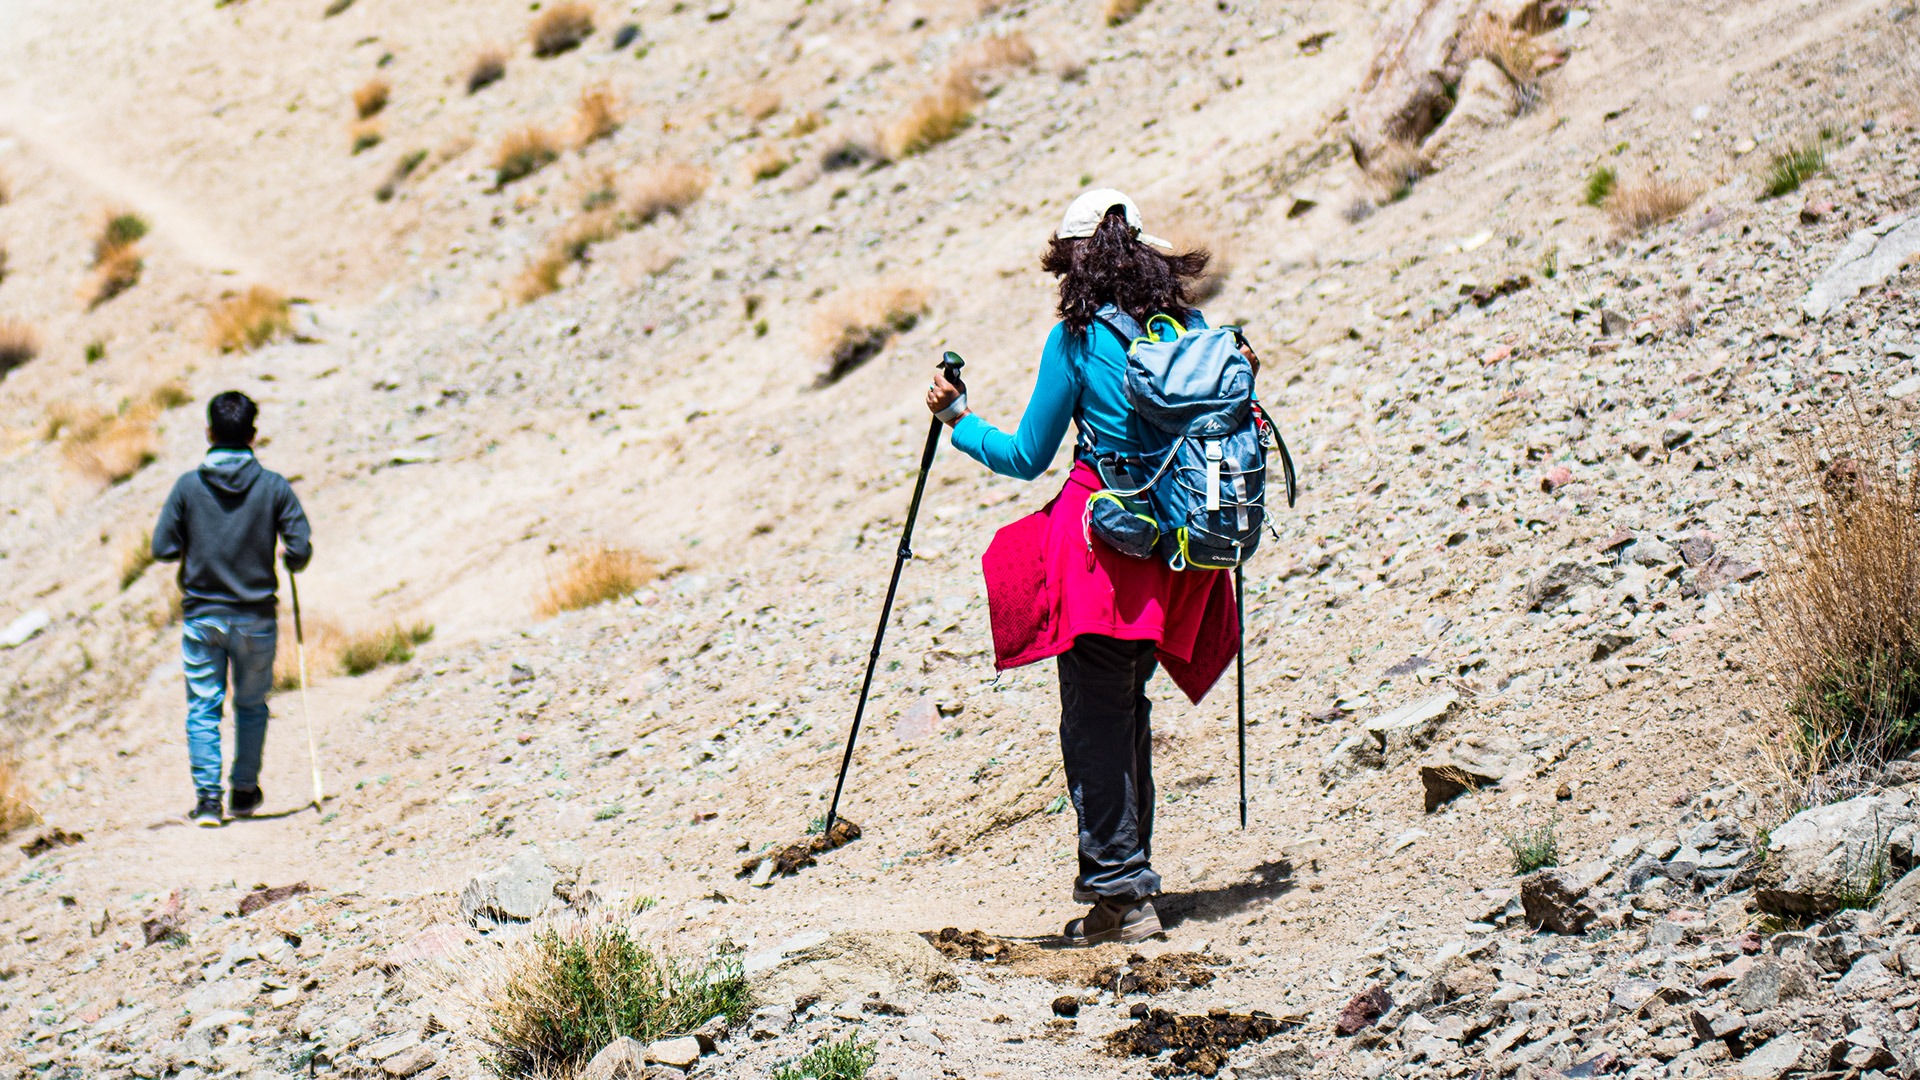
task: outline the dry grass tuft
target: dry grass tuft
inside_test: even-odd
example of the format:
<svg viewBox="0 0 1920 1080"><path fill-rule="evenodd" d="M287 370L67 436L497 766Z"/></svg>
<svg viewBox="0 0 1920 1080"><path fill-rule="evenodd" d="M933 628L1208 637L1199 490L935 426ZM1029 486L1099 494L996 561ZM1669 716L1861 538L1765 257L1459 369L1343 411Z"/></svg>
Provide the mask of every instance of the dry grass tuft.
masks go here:
<svg viewBox="0 0 1920 1080"><path fill-rule="evenodd" d="M592 5L572 0L563 0L540 12L530 27L529 36L535 57L546 58L560 55L580 46L593 33L595 12Z"/></svg>
<svg viewBox="0 0 1920 1080"><path fill-rule="evenodd" d="M40 823L41 816L33 804L31 793L21 774L18 758L11 750L0 755L0 837L4 837L16 831Z"/></svg>
<svg viewBox="0 0 1920 1080"><path fill-rule="evenodd" d="M124 210L113 210L106 215L93 246L93 259L96 266L105 263L118 254L131 248L149 233L149 226L145 219L135 212Z"/></svg>
<svg viewBox="0 0 1920 1080"><path fill-rule="evenodd" d="M768 119L779 111L783 103L781 95L769 88L762 87L750 92L743 101L741 108L747 118L757 123Z"/></svg>
<svg viewBox="0 0 1920 1080"><path fill-rule="evenodd" d="M0 243L0 283L4 283L7 275L8 263L8 251L5 243Z"/></svg>
<svg viewBox="0 0 1920 1080"><path fill-rule="evenodd" d="M64 432L63 454L70 465L87 477L108 485L124 482L157 458L158 438L153 422L160 409L149 403L128 406L113 415L94 410L57 406L50 410L49 429L57 434Z"/></svg>
<svg viewBox="0 0 1920 1080"><path fill-rule="evenodd" d="M1430 169L1430 163L1418 147L1405 142L1391 142L1382 147L1365 163L1364 172L1377 191L1381 202L1392 202L1406 197L1417 183Z"/></svg>
<svg viewBox="0 0 1920 1080"><path fill-rule="evenodd" d="M12 195L12 188L10 179L3 173L0 173L0 207L11 201Z"/></svg>
<svg viewBox="0 0 1920 1080"><path fill-rule="evenodd" d="M291 333L292 324L289 302L283 294L266 286L254 285L241 294L225 296L209 315L209 344L222 352L249 351L259 348Z"/></svg>
<svg viewBox="0 0 1920 1080"><path fill-rule="evenodd" d="M561 276L569 265L586 262L591 246L611 238L618 230L618 217L613 211L602 209L579 216L557 233L545 249L522 273L513 286L513 295L519 302L526 303L557 291L561 285Z"/></svg>
<svg viewBox="0 0 1920 1080"><path fill-rule="evenodd" d="M378 118L356 121L349 129L351 152L356 155L378 146L384 139L384 129Z"/></svg>
<svg viewBox="0 0 1920 1080"><path fill-rule="evenodd" d="M383 78L375 77L365 82L352 93L352 100L357 118L363 120L368 119L382 112L388 103L391 90L391 84Z"/></svg>
<svg viewBox="0 0 1920 1080"><path fill-rule="evenodd" d="M917 98L881 135L879 149L890 160L897 160L926 150L958 135L970 125L983 97L972 76L963 70L948 71L937 90Z"/></svg>
<svg viewBox="0 0 1920 1080"><path fill-rule="evenodd" d="M403 626L398 623L374 630L357 633L343 641L339 655L339 669L351 677L362 675L380 666L404 663L413 658L416 646L426 643L433 637L434 629L431 623L417 622Z"/></svg>
<svg viewBox="0 0 1920 1080"><path fill-rule="evenodd" d="M1543 102L1544 96L1541 80L1551 57L1531 32L1510 25L1490 15L1482 17L1463 42L1467 56L1487 59L1500 68L1515 85L1522 113L1531 112Z"/></svg>
<svg viewBox="0 0 1920 1080"><path fill-rule="evenodd" d="M1147 0L1107 0L1104 12L1105 23L1110 26L1119 26L1129 21L1142 12Z"/></svg>
<svg viewBox="0 0 1920 1080"><path fill-rule="evenodd" d="M1809 506L1785 526L1780 564L1755 596L1757 617L1766 633L1774 673L1789 695L1770 732L1770 752L1802 804L1843 797L1872 782L1885 764L1920 745L1920 472L1920 453L1903 448L1905 432L1878 431L1859 418L1843 441L1803 455L1802 483L1818 478Z"/></svg>
<svg viewBox="0 0 1920 1080"><path fill-rule="evenodd" d="M530 126L510 133L505 137L496 152L493 164L496 180L496 189L532 174L557 159L559 152L558 142L550 132L537 126Z"/></svg>
<svg viewBox="0 0 1920 1080"><path fill-rule="evenodd" d="M90 288L89 308L96 308L134 287L138 282L144 270L144 259L137 244L131 243L117 248L100 260L96 267L93 282Z"/></svg>
<svg viewBox="0 0 1920 1080"><path fill-rule="evenodd" d="M149 539L143 536L135 538L121 548L117 562L117 573L120 590L124 592L134 584L155 561L153 556Z"/></svg>
<svg viewBox="0 0 1920 1080"><path fill-rule="evenodd" d="M747 156L743 162L744 171L750 179L756 182L770 180L776 178L786 171L793 163L793 159L775 145L768 144Z"/></svg>
<svg viewBox="0 0 1920 1080"><path fill-rule="evenodd" d="M474 1025L492 1050L493 1069L508 1080L575 1074L614 1035L626 1035L645 1042L693 1029L717 1015L738 1024L752 1008L752 994L737 956L723 955L704 961L685 961L652 952L622 922L603 916L592 919L571 919L522 937L502 953L470 996Z"/></svg>
<svg viewBox="0 0 1920 1080"><path fill-rule="evenodd" d="M609 85L602 83L584 89L580 94L572 124L574 146L583 148L594 142L611 136L621 125L622 113L615 94Z"/></svg>
<svg viewBox="0 0 1920 1080"><path fill-rule="evenodd" d="M645 169L630 186L625 212L632 228L645 225L664 213L679 213L690 207L703 196L712 179L706 169L684 164L666 164Z"/></svg>
<svg viewBox="0 0 1920 1080"><path fill-rule="evenodd" d="M1614 190L1604 201L1603 208L1623 234L1635 235L1675 218L1689 207L1697 196L1696 189L1686 184L1657 177L1634 183L1616 183Z"/></svg>
<svg viewBox="0 0 1920 1080"><path fill-rule="evenodd" d="M960 54L954 65L957 70L975 76L1002 70L1032 68L1038 56L1024 33L1016 32L1011 34L988 36L976 42Z"/></svg>
<svg viewBox="0 0 1920 1080"><path fill-rule="evenodd" d="M819 130L825 126L826 120L823 113L816 110L810 110L795 118L792 126L787 133L790 138L800 138Z"/></svg>
<svg viewBox="0 0 1920 1080"><path fill-rule="evenodd" d="M309 680L315 680L338 673L341 669L340 658L348 639L343 629L334 621L302 611ZM299 689L299 660L293 620L288 617L278 620L278 635L273 676L273 687L280 692Z"/></svg>
<svg viewBox="0 0 1920 1080"><path fill-rule="evenodd" d="M815 384L817 388L831 385L879 354L894 335L910 331L929 310L930 297L924 289L908 286L888 286L847 293L821 308L813 324L814 350L824 362Z"/></svg>
<svg viewBox="0 0 1920 1080"><path fill-rule="evenodd" d="M31 325L21 321L8 319L0 321L0 377L34 359L42 348L38 331Z"/></svg>
<svg viewBox="0 0 1920 1080"><path fill-rule="evenodd" d="M500 80L505 76L507 59L505 51L497 47L486 47L476 54L469 66L465 81L467 91L470 96Z"/></svg>
<svg viewBox="0 0 1920 1080"><path fill-rule="evenodd" d="M538 602L537 609L544 618L564 611L577 610L627 596L657 576L657 566L653 560L638 552L602 544L583 549L572 556L564 572L551 582Z"/></svg>

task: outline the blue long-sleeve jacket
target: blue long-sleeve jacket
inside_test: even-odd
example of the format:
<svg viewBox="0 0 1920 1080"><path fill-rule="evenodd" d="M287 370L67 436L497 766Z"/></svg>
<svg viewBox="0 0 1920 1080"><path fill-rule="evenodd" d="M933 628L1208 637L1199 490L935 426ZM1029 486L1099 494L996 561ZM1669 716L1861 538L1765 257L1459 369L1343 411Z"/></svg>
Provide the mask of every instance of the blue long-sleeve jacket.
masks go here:
<svg viewBox="0 0 1920 1080"><path fill-rule="evenodd" d="M951 444L998 474L1029 480L1037 478L1051 461L1072 419L1091 431L1093 444L1101 453L1138 454L1143 449L1134 437L1132 416L1123 391L1127 354L1117 337L1096 322L1082 335L1071 335L1063 322L1055 325L1045 343L1035 387L1016 431L1009 435L972 412L952 427ZM1195 311L1187 319L1188 329L1205 328L1207 322Z"/></svg>

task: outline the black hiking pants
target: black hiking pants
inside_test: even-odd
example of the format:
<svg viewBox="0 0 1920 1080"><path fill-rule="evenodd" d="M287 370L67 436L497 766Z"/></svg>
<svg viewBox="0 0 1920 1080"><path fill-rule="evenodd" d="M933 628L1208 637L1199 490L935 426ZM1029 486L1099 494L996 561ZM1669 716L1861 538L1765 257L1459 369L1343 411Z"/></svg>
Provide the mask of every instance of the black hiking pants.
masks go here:
<svg viewBox="0 0 1920 1080"><path fill-rule="evenodd" d="M1150 703L1144 689L1156 669L1155 642L1123 640L1099 635L1081 635L1071 649L1058 657L1062 710L1060 735L1068 788L1078 820L1079 871L1074 891L1129 902L1158 893L1162 881L1149 865L1155 792L1151 769Z"/></svg>

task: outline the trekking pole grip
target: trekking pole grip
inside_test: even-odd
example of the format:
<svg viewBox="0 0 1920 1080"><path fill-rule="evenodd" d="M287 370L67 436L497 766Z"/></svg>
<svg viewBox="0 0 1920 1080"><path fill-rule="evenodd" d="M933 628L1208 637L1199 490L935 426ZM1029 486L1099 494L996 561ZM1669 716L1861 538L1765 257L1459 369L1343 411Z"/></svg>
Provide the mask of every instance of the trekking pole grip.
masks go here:
<svg viewBox="0 0 1920 1080"><path fill-rule="evenodd" d="M960 372L965 365L964 359L954 351L949 350L944 353L939 366L945 379L964 395L966 388L964 381L961 377Z"/></svg>

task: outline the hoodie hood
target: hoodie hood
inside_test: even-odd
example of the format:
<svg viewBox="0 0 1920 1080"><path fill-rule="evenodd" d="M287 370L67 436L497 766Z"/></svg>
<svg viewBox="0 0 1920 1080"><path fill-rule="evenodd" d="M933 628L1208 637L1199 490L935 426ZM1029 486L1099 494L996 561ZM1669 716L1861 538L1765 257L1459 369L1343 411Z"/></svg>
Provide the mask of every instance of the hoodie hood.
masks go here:
<svg viewBox="0 0 1920 1080"><path fill-rule="evenodd" d="M243 449L215 448L209 451L198 470L203 481L217 494L233 497L244 495L261 475L262 470L251 451Z"/></svg>

